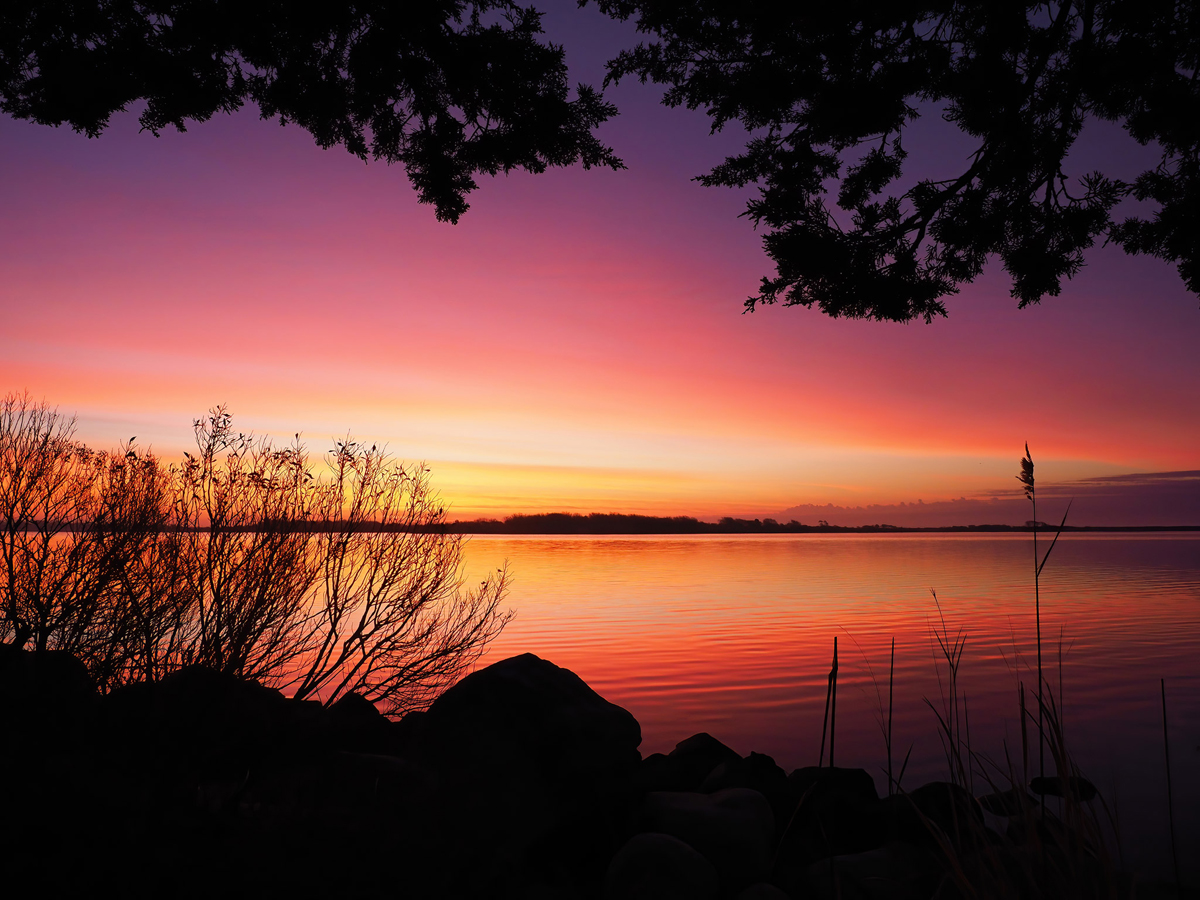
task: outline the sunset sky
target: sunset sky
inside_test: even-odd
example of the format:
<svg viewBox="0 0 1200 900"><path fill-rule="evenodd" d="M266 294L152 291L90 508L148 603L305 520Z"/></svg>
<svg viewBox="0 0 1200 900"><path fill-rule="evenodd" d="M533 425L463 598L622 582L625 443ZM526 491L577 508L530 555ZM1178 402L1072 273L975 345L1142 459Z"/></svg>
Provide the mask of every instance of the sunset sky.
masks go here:
<svg viewBox="0 0 1200 900"><path fill-rule="evenodd" d="M765 516L826 503L845 507L998 496L1014 490L1018 459L1028 439L1043 479L1057 482L1200 469L1200 313L1172 266L1101 249L1061 296L1019 312L998 265L948 303L949 319L905 325L833 320L803 308L767 308L744 316L741 303L771 269L736 191L704 188L690 180L741 145L734 130L711 138L703 114L658 106L659 91L630 82L608 90L622 113L598 132L627 164L626 172L557 170L538 176L516 174L483 182L458 226L443 224L418 203L402 171L316 147L307 131L259 120L254 108L158 138L137 132L136 113L118 116L100 140L0 117L0 389L28 391L79 417L79 436L102 447L132 436L170 458L190 445L192 419L214 404L227 403L240 427L285 438L300 430L316 451L346 433L388 444L400 458L425 459L457 518L552 510ZM574 79L600 84L604 59L633 39L633 29L558 3L544 21L551 38L565 44ZM1146 155L1108 132L1082 152L1128 175ZM960 153L931 136L932 152Z"/></svg>

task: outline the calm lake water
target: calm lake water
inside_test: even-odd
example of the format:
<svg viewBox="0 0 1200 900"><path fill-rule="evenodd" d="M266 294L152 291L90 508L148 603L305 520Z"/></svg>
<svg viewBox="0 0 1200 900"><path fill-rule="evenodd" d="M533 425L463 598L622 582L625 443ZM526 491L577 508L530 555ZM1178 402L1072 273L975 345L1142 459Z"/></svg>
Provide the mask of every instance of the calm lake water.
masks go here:
<svg viewBox="0 0 1200 900"><path fill-rule="evenodd" d="M930 588L936 590L948 633L966 635L959 686L966 694L972 748L1002 762L1006 751L1020 760L1018 681L1035 691L1036 665L1031 543L1028 535L902 535L614 537L475 537L466 548L471 575L508 560L513 576L509 603L518 613L483 662L529 651L574 671L606 698L629 709L642 724L642 754L668 750L689 734L706 730L742 753L768 752L786 769L817 763L833 639L838 636L840 664L837 713L836 764L865 767L886 790L880 708L886 708L890 640L896 643L893 733L897 769L911 746L905 787L946 777L947 768L929 701L940 706L946 674L937 664L933 631L942 627ZM1195 879L1200 875L1200 620L1200 535L1070 535L1062 537L1042 575L1043 665L1061 701L1068 745L1081 766L1117 811L1126 859L1145 874L1163 876L1171 871L1159 677L1166 679L1176 826L1181 866Z"/></svg>

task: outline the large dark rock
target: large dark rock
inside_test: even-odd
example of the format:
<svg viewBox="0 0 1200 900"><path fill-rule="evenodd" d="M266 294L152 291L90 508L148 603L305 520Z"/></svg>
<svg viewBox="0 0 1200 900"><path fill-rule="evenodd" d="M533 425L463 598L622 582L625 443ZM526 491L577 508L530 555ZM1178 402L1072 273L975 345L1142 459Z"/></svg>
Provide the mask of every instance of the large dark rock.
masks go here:
<svg viewBox="0 0 1200 900"><path fill-rule="evenodd" d="M606 872L603 889L603 900L716 900L719 890L717 873L711 863L687 843L665 833L643 833L634 836L615 854Z"/></svg>
<svg viewBox="0 0 1200 900"><path fill-rule="evenodd" d="M888 843L882 847L856 854L834 857L811 864L808 869L804 896L812 900L849 900L854 897L870 900L923 900L931 895L939 882L940 873L929 873L926 856L916 848L900 843Z"/></svg>
<svg viewBox="0 0 1200 900"><path fill-rule="evenodd" d="M573 673L530 654L507 659L469 675L437 699L415 728L424 761L444 774L454 819L445 823L466 844L485 850L487 857L475 860L475 873L480 885L491 885L492 893L503 893L509 885L522 881L591 880L598 884L608 859L623 839L622 826L637 801L636 776L639 763L640 726L631 714L601 697Z"/></svg>
<svg viewBox="0 0 1200 900"><path fill-rule="evenodd" d="M1098 791L1094 784L1087 779L1080 776L1059 777L1055 776L1034 777L1030 783L1030 789L1034 794L1058 797L1070 797L1077 802L1089 802L1097 797Z"/></svg>
<svg viewBox="0 0 1200 900"><path fill-rule="evenodd" d="M749 886L737 894L736 900L791 900L779 887L764 882L760 882Z"/></svg>
<svg viewBox="0 0 1200 900"><path fill-rule="evenodd" d="M18 757L33 756L41 757L74 750L87 736L98 697L93 683L83 663L71 654L58 650L29 651L11 644L0 645L0 754Z"/></svg>
<svg viewBox="0 0 1200 900"><path fill-rule="evenodd" d="M709 794L689 792L655 792L647 795L639 816L639 827L645 831L669 834L687 843L711 862L717 871L723 891L730 894L768 877L774 840L774 816L765 798L755 790L732 788Z"/></svg>
<svg viewBox="0 0 1200 900"><path fill-rule="evenodd" d="M789 795L796 804L809 800L816 801L826 796L837 796L872 804L879 799L873 777L864 769L829 767L805 767L794 770L787 778Z"/></svg>
<svg viewBox="0 0 1200 900"><path fill-rule="evenodd" d="M130 717L124 724L126 739L133 738L156 750L160 761L171 768L182 766L205 778L241 779L276 756L280 747L287 744L285 737L292 710L291 704L279 691L202 666L191 666L173 673L149 688L130 686L134 697L120 697L118 691L104 706L117 705ZM141 715L140 729L131 718Z"/></svg>
<svg viewBox="0 0 1200 900"><path fill-rule="evenodd" d="M351 692L341 697L327 709L327 725L339 750L367 753L390 753L398 750L399 729L382 714L374 704L359 694Z"/></svg>
<svg viewBox="0 0 1200 900"><path fill-rule="evenodd" d="M776 835L780 835L787 826L793 807L791 803L786 773L770 756L752 751L747 758L738 757L718 764L706 777L698 789L705 794L731 788L747 788L759 792L768 800L775 817Z"/></svg>
<svg viewBox="0 0 1200 900"><path fill-rule="evenodd" d="M452 759L487 764L517 757L531 761L549 776L577 777L616 771L627 773L639 764L640 725L628 711L603 699L575 674L529 653L499 662L468 675L438 698L423 717L424 745Z"/></svg>
<svg viewBox="0 0 1200 900"><path fill-rule="evenodd" d="M916 789L908 795L914 805L926 819L938 826L955 847L961 847L979 837L983 831L985 822L981 806L966 789L948 782L931 782Z"/></svg>
<svg viewBox="0 0 1200 900"><path fill-rule="evenodd" d="M712 770L722 763L738 761L742 758L733 750L706 732L700 732L678 743L668 756L671 765L678 774L681 785L674 790L697 790Z"/></svg>
<svg viewBox="0 0 1200 900"><path fill-rule="evenodd" d="M780 839L772 881L790 894L797 895L805 890L808 867L814 862L834 856L856 854L880 847L886 836L877 815L879 801L873 779L865 770L827 767L806 767L794 771L788 778L788 790L793 809Z"/></svg>
<svg viewBox="0 0 1200 900"><path fill-rule="evenodd" d="M697 791L711 772L723 764L735 764L742 759L736 752L706 732L700 732L679 742L669 754L654 753L643 760L640 778L643 789L647 791Z"/></svg>
<svg viewBox="0 0 1200 900"><path fill-rule="evenodd" d="M977 798L980 805L984 810L997 816L1007 817L1021 815L1037 806L1040 801L1017 787L1007 789L990 793Z"/></svg>
<svg viewBox="0 0 1200 900"><path fill-rule="evenodd" d="M948 850L957 854L986 845L995 836L986 828L982 806L964 789L947 782L931 782L911 792L893 795L882 800L876 808L876 819L879 828L889 842L899 842L920 848L940 859L945 859Z"/></svg>

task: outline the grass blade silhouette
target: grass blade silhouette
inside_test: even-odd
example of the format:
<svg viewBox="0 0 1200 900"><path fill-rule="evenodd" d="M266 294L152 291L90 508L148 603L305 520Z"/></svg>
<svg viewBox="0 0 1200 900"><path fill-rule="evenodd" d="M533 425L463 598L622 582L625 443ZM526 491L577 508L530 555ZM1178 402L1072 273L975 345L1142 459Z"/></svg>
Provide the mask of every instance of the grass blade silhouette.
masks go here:
<svg viewBox="0 0 1200 900"><path fill-rule="evenodd" d="M1176 893L1179 898L1183 897L1178 864L1177 847L1173 809L1173 797L1168 732L1167 709L1165 690L1165 679L1160 678L1165 761L1166 771L1169 827L1173 866L1173 872L1176 885Z"/></svg>

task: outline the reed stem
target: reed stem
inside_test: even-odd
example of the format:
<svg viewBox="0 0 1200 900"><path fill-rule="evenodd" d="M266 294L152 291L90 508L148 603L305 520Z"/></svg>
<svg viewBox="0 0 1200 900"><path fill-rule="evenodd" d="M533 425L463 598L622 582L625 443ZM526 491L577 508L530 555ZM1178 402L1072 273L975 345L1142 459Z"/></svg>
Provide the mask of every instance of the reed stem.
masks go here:
<svg viewBox="0 0 1200 900"><path fill-rule="evenodd" d="M829 736L830 758L830 767L834 767L834 734L836 714L836 681L838 668L837 639L835 635L832 667L828 677L825 711L819 760L818 767L823 766L826 737Z"/></svg>
<svg viewBox="0 0 1200 900"><path fill-rule="evenodd" d="M890 797L893 793L892 740L893 706L894 674L895 642L894 635L891 640L891 650L889 672L889 693L886 750L887 748L888 792Z"/></svg>
<svg viewBox="0 0 1200 900"><path fill-rule="evenodd" d="M1029 781L1029 753L1027 729L1027 711L1025 697L1025 690L1023 682L1019 682L1019 699L1022 747L1022 782L1027 785Z"/></svg>
<svg viewBox="0 0 1200 900"><path fill-rule="evenodd" d="M1179 872L1174 818L1173 811L1173 797L1169 748L1167 713L1167 707L1165 691L1165 679L1160 678L1160 685L1162 708L1165 762L1166 768L1168 808L1168 816L1174 875L1176 885L1177 897L1182 898L1182 889Z"/></svg>
<svg viewBox="0 0 1200 900"><path fill-rule="evenodd" d="M1045 778L1044 739L1044 717L1042 640L1040 618L1040 574L1038 544L1038 524L1036 509L1036 495L1031 487L1031 498L1033 514L1033 557L1035 573L1035 606L1038 683L1037 697L1038 701L1039 777Z"/></svg>
<svg viewBox="0 0 1200 900"><path fill-rule="evenodd" d="M834 757L836 726L837 681L838 667L837 637L835 635L834 640L833 666L831 673L832 695L832 699L830 719L830 767L835 767Z"/></svg>

